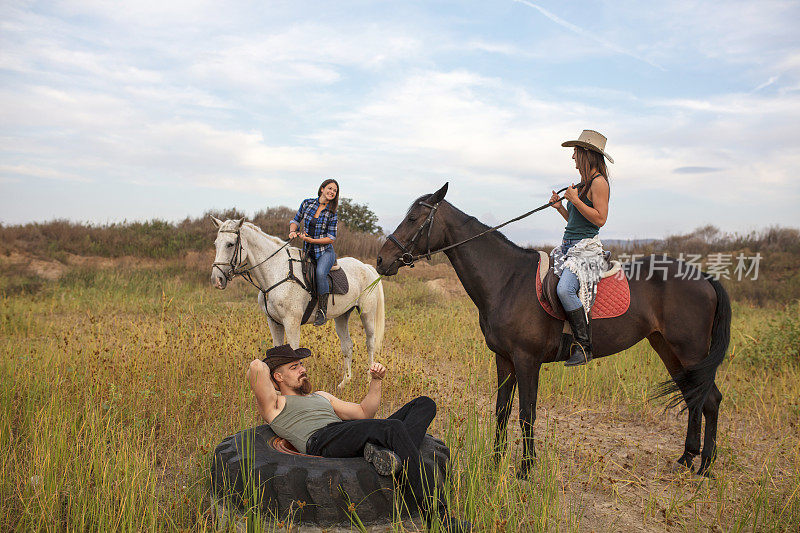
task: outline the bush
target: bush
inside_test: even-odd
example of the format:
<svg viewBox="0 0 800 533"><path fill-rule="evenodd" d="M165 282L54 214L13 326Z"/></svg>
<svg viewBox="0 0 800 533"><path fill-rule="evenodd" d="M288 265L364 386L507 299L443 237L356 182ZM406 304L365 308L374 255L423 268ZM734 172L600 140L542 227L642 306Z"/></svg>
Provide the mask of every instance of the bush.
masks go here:
<svg viewBox="0 0 800 533"><path fill-rule="evenodd" d="M742 361L751 364L776 368L781 367L787 364L794 365L800 364L800 300L786 306L780 311L772 315L768 320L766 326L753 337L743 351L741 357Z"/></svg>
<svg viewBox="0 0 800 533"><path fill-rule="evenodd" d="M376 214L370 210L366 204L358 204L354 202L349 198L341 198L337 210L338 220L350 229L354 231L378 235L382 235L383 231L381 227L377 225L378 218Z"/></svg>
<svg viewBox="0 0 800 533"><path fill-rule="evenodd" d="M256 224L268 233L285 239L290 220L296 212L288 207L279 206L256 212L252 218L234 208L214 212L210 211L198 218L188 217L176 223L156 219L144 222L126 222L101 225L78 223L60 219L44 223L32 223L14 226L0 226L0 253L7 255L17 252L48 259L64 260L66 254L109 257L135 256L162 259L179 257L190 251L201 251L210 249L216 235L216 229L210 219L211 215L223 220L243 218ZM336 246L338 256L355 256L369 261L376 256L382 242L377 235L350 229L340 223Z"/></svg>

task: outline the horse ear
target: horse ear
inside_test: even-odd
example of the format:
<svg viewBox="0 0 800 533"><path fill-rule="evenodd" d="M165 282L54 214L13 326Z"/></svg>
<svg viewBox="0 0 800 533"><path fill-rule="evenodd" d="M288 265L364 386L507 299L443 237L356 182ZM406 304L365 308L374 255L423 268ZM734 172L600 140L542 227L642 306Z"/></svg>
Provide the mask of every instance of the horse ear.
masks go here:
<svg viewBox="0 0 800 533"><path fill-rule="evenodd" d="M223 223L224 222L219 219L218 219L212 215L210 217L215 227L219 228Z"/></svg>
<svg viewBox="0 0 800 533"><path fill-rule="evenodd" d="M235 221L236 222L235 227L237 230L240 229L245 219L243 218L242 218Z"/></svg>
<svg viewBox="0 0 800 533"><path fill-rule="evenodd" d="M447 192L449 183L450 182L446 182L443 187L434 193L429 197L428 202L433 203L438 203L443 200Z"/></svg>

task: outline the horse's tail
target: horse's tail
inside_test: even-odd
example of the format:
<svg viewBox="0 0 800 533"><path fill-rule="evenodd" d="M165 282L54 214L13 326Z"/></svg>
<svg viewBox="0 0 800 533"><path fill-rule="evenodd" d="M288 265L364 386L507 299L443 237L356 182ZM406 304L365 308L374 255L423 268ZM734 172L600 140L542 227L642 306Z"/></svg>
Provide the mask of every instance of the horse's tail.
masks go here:
<svg viewBox="0 0 800 533"><path fill-rule="evenodd" d="M377 307L375 315L375 353L380 354L385 331L385 301L383 288L381 280L379 281L376 288L377 292L376 299L376 305Z"/></svg>
<svg viewBox="0 0 800 533"><path fill-rule="evenodd" d="M732 313L729 297L725 289L719 281L704 273L704 277L713 287L717 297L717 301L711 334L711 341L708 355L696 365L684 370L673 376L672 380L661 383L657 390L655 397L671 396L667 408L677 407L684 400L686 404L682 411L687 409L691 412L703 406L714 384L717 369L724 359L730 340L730 329Z"/></svg>

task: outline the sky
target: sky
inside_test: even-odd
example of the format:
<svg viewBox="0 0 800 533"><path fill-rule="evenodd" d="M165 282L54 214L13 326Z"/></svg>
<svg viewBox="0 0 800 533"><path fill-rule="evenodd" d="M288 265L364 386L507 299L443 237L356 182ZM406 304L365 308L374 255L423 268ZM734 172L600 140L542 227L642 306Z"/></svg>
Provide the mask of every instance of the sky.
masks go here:
<svg viewBox="0 0 800 533"><path fill-rule="evenodd" d="M713 223L724 231L744 233L774 225L800 227L800 187L794 172L800 165L800 2L792 1L465 1L212 2L140 0L136 2L4 0L0 5L0 224L61 219L98 223L151 219L175 220L233 206L249 214L273 205L298 206L329 176L339 180L342 195L372 208L387 233L399 223L413 199L449 183L448 201L488 224L499 223L547 202L551 191L579 180L570 152L560 144L591 128L608 136L607 152L612 155L610 214L600 238L657 238ZM556 242L563 232L564 220L552 209L503 229L517 243Z"/></svg>

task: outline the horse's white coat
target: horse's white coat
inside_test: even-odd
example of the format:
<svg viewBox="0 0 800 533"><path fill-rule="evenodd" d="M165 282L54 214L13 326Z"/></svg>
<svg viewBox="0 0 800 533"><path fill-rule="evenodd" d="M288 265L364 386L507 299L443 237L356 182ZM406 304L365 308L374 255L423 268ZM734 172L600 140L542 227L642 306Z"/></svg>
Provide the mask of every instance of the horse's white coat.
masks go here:
<svg viewBox="0 0 800 533"><path fill-rule="evenodd" d="M344 358L343 379L338 387L348 383L352 377L351 369L353 345L348 329L348 319L353 308L359 306L361 321L365 330L367 348L371 365L376 352L380 352L384 334L385 319L383 287L381 281L364 294L364 290L379 277L374 268L352 257L338 258L338 263L348 276L349 293L334 296L328 307L328 317L333 318ZM236 230L241 235L242 257L247 259L247 265L258 265L249 272L254 280L261 288L266 289L286 278L289 270L288 250L292 258L299 259L300 249L288 246L264 263L259 264L287 242L267 234L257 226L242 219L222 221L212 217L219 230L215 241L216 253L215 263L230 263L236 247ZM302 315L310 299L309 293L294 281L286 281L270 291L266 298L261 291L258 296L259 308L265 312L274 345L288 343L295 349L299 347ZM211 283L217 288L224 289L228 283L225 276L232 269L228 264L212 267ZM300 264L293 262L294 275L302 279Z"/></svg>

